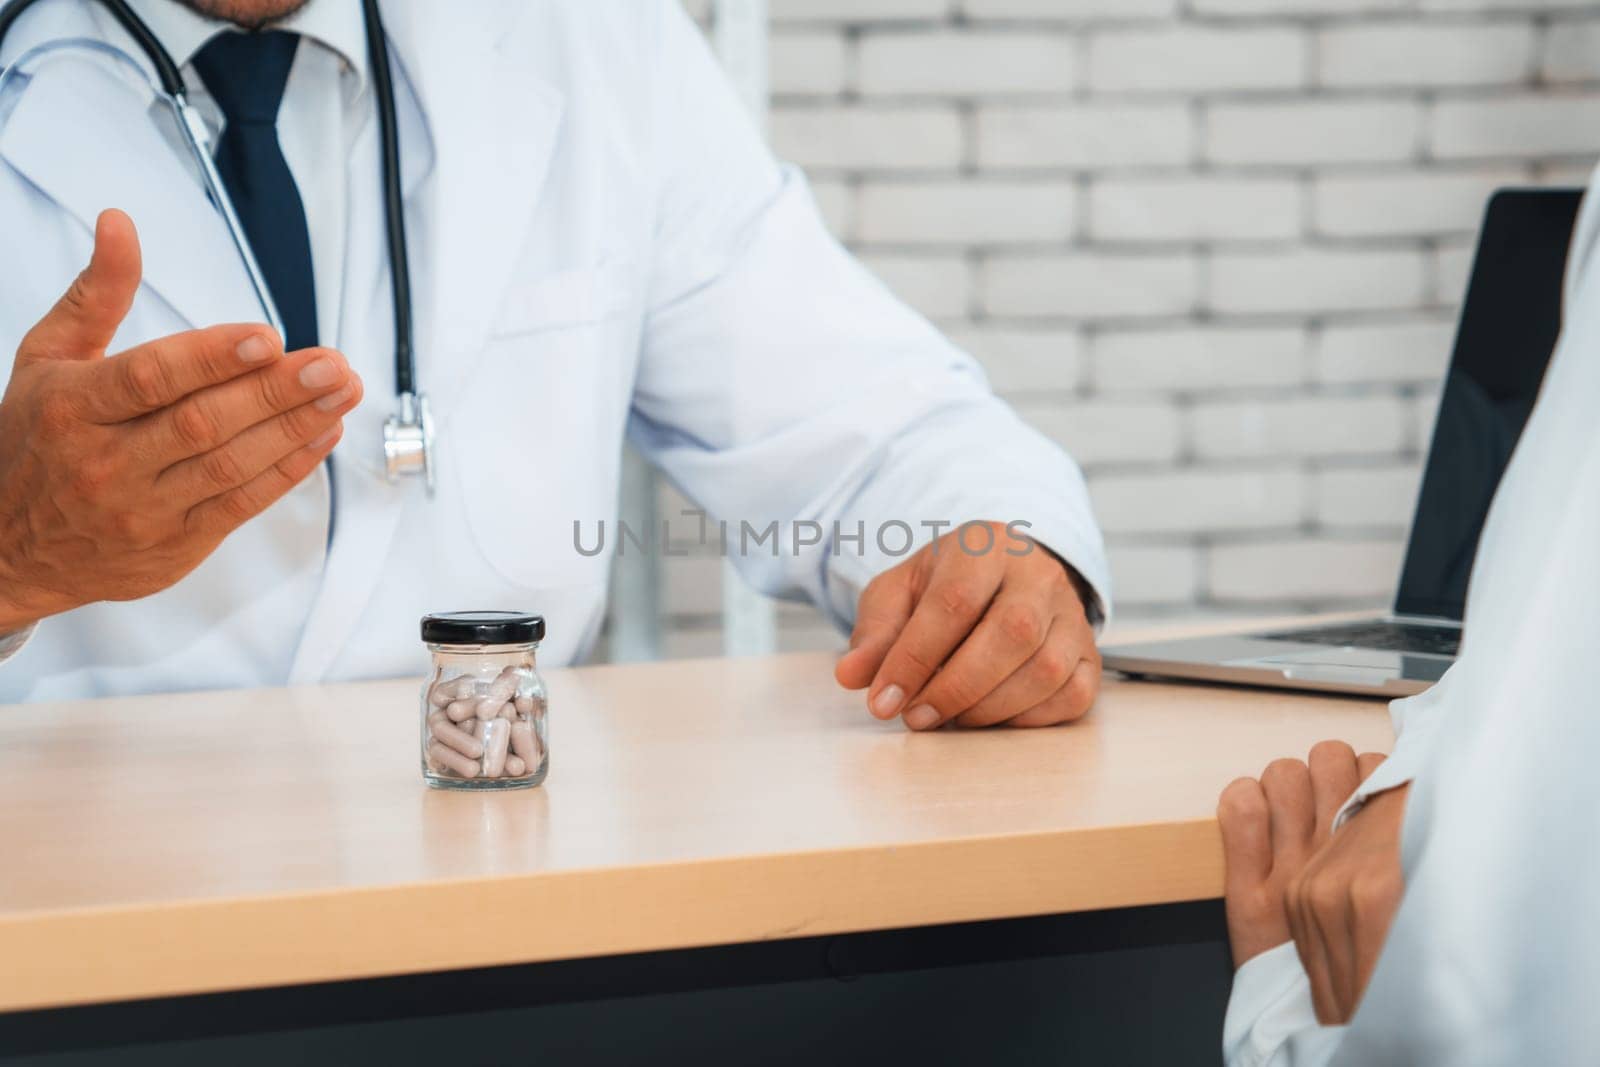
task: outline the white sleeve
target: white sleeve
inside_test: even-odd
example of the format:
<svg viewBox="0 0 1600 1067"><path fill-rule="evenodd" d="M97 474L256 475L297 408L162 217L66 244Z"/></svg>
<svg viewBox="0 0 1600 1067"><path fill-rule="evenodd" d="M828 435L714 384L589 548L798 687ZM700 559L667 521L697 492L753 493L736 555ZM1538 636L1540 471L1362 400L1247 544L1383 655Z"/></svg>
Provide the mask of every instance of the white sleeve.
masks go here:
<svg viewBox="0 0 1600 1067"><path fill-rule="evenodd" d="M1226 1067L1320 1067L1328 1062L1342 1039L1343 1027L1321 1027L1316 1020L1309 982L1292 942L1287 942L1247 961L1235 975L1224 1025L1223 1053Z"/></svg>
<svg viewBox="0 0 1600 1067"><path fill-rule="evenodd" d="M782 545L728 552L747 581L768 594L809 597L847 626L865 582L950 526L975 519L1010 523L1072 564L1108 606L1109 571L1081 472L1069 457L992 394L978 364L897 299L828 234L801 173L774 160L680 3L661 0L654 157L660 190L648 314L634 396L629 438L688 495L728 526L729 540L738 540L742 521L760 532L776 521Z"/></svg>
<svg viewBox="0 0 1600 1067"><path fill-rule="evenodd" d="M1390 755L1356 790L1335 815L1333 827L1336 831L1367 802L1367 798L1412 781L1434 747L1440 734L1439 725L1451 700L1450 693L1456 670L1452 667L1436 685L1416 696L1393 702L1389 708L1396 735L1396 743Z"/></svg>
<svg viewBox="0 0 1600 1067"><path fill-rule="evenodd" d="M8 634L0 635L0 664L5 663L20 651L27 643L35 631L37 624L31 624L25 628Z"/></svg>

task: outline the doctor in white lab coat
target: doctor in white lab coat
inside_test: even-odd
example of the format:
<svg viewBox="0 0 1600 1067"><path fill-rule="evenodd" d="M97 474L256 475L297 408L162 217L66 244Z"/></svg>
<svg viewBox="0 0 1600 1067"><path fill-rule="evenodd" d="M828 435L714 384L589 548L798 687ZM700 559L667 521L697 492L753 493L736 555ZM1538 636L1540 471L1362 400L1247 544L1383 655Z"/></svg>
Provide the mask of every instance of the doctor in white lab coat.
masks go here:
<svg viewBox="0 0 1600 1067"><path fill-rule="evenodd" d="M157 114L160 102L102 58L57 52L0 95L0 345L17 354L0 411L0 676L0 701L334 681L416 673L421 614L500 605L542 611L550 624L544 655L556 665L583 658L601 626L610 555L578 552L614 514L624 434L692 498L732 524L784 522L780 551L766 543L736 557L745 577L768 594L809 598L854 636L837 674L879 716L915 727L1065 722L1089 707L1100 677L1092 630L1108 603L1108 570L1078 468L990 393L976 364L887 292L826 234L801 175L771 159L692 24L673 0L384 1L394 66L421 389L431 398L441 457L436 497L413 478L391 485L382 473L381 426L394 409L393 336L373 92L357 0L134 0L133 6L175 58L207 122L224 122L190 60L213 36L265 21L300 36L276 120L277 137L304 204L322 349L280 355L223 225ZM11 29L0 64L49 39L100 38L145 61L121 28L92 0L43 0ZM1014 524L968 528L960 550L952 523Z"/></svg>
<svg viewBox="0 0 1600 1067"><path fill-rule="evenodd" d="M1228 869L1227 907L1238 970L1228 1011L1224 1054L1230 1067L1579 1065L1596 1063L1600 1042L1600 848L1600 787L1594 770L1600 730L1595 698L1600 622L1600 329L1600 208L1591 183L1569 253L1560 336L1538 401L1490 509L1473 568L1460 657L1439 686L1392 706L1399 738L1392 756L1381 764L1325 743L1306 764L1279 760L1260 778L1231 784L1219 808Z"/></svg>

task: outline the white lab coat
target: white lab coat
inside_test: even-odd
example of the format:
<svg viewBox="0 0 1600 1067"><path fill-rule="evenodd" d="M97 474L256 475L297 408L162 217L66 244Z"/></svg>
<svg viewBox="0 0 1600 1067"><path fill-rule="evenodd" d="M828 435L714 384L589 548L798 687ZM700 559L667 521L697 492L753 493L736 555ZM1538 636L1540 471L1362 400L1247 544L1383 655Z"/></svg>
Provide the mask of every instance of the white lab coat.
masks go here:
<svg viewBox="0 0 1600 1067"><path fill-rule="evenodd" d="M867 539L771 555L766 545L739 561L746 579L772 594L810 597L841 624L849 622L860 586L898 560L898 532L876 544L878 524L956 519L1021 520L1106 595L1108 573L1078 468L991 395L976 364L895 299L826 235L801 175L771 159L693 26L673 0L480 0L470 5L397 0L383 4L398 73L420 383L432 399L442 460L437 498L428 500L415 480L391 487L378 471L381 424L393 409L389 278L376 210L351 214L339 348L382 355L337 453L338 530L328 552L329 482L321 473L243 529L176 587L138 602L97 604L50 619L0 672L0 701L324 681L416 673L423 664L416 623L423 612L500 606L542 611L550 622L544 657L555 664L581 657L601 626L610 552L587 558L574 549L575 520L590 547L601 519L613 520L624 432L691 497L731 521L811 520ZM87 260L95 214L114 205L130 212L142 235L146 280L115 348L212 322L261 319L242 269L193 177L146 116L149 98L94 61L58 58L0 104L0 213L10 254L0 258L0 347L10 351ZM13 28L0 62L45 39L98 33L83 0L50 0ZM352 187L378 192L373 126L350 161Z"/></svg>
<svg viewBox="0 0 1600 1067"><path fill-rule="evenodd" d="M1230 1067L1418 1064L1459 1066L1592 1064L1600 1054L1600 906L1600 789L1596 769L1600 724L1594 697L1600 633L1600 380L1600 201L1590 194L1581 211L1568 261L1562 332L1538 401L1492 505L1474 564L1460 658L1438 687L1394 706L1399 737L1393 756L1360 788L1355 801L1413 778L1401 844L1406 892L1363 1002L1347 1028L1317 1027L1305 975L1290 944L1246 962L1236 979L1224 1041Z"/></svg>

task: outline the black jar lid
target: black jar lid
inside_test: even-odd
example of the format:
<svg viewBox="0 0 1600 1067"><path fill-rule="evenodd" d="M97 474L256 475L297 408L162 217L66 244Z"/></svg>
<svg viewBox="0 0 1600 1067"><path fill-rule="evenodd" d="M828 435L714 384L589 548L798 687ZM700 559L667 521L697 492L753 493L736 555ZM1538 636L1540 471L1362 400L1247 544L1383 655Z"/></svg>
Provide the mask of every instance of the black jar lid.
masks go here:
<svg viewBox="0 0 1600 1067"><path fill-rule="evenodd" d="M517 612L488 610L427 614L421 619L421 638L429 644L470 645L524 644L541 641L545 634L545 621L541 615Z"/></svg>

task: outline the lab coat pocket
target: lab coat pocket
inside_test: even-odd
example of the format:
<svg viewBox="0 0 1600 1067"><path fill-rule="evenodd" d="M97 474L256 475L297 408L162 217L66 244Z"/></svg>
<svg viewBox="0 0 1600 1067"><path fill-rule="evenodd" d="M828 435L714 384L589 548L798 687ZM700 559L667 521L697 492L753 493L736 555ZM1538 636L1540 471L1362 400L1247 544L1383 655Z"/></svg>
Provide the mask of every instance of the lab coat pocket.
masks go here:
<svg viewBox="0 0 1600 1067"><path fill-rule="evenodd" d="M465 494L466 516L476 545L496 572L517 587L534 590L604 583L609 555L592 553L595 525L614 511L621 441L629 405L639 333L638 317L625 314L626 300L612 298L590 270L587 279L569 271L522 290L516 316L504 316L449 416L454 465ZM590 554L579 551L575 523Z"/></svg>
<svg viewBox="0 0 1600 1067"><path fill-rule="evenodd" d="M623 315L638 298L635 273L627 262L611 261L594 265L556 271L525 284L513 283L497 317L493 333L496 339L588 324Z"/></svg>

